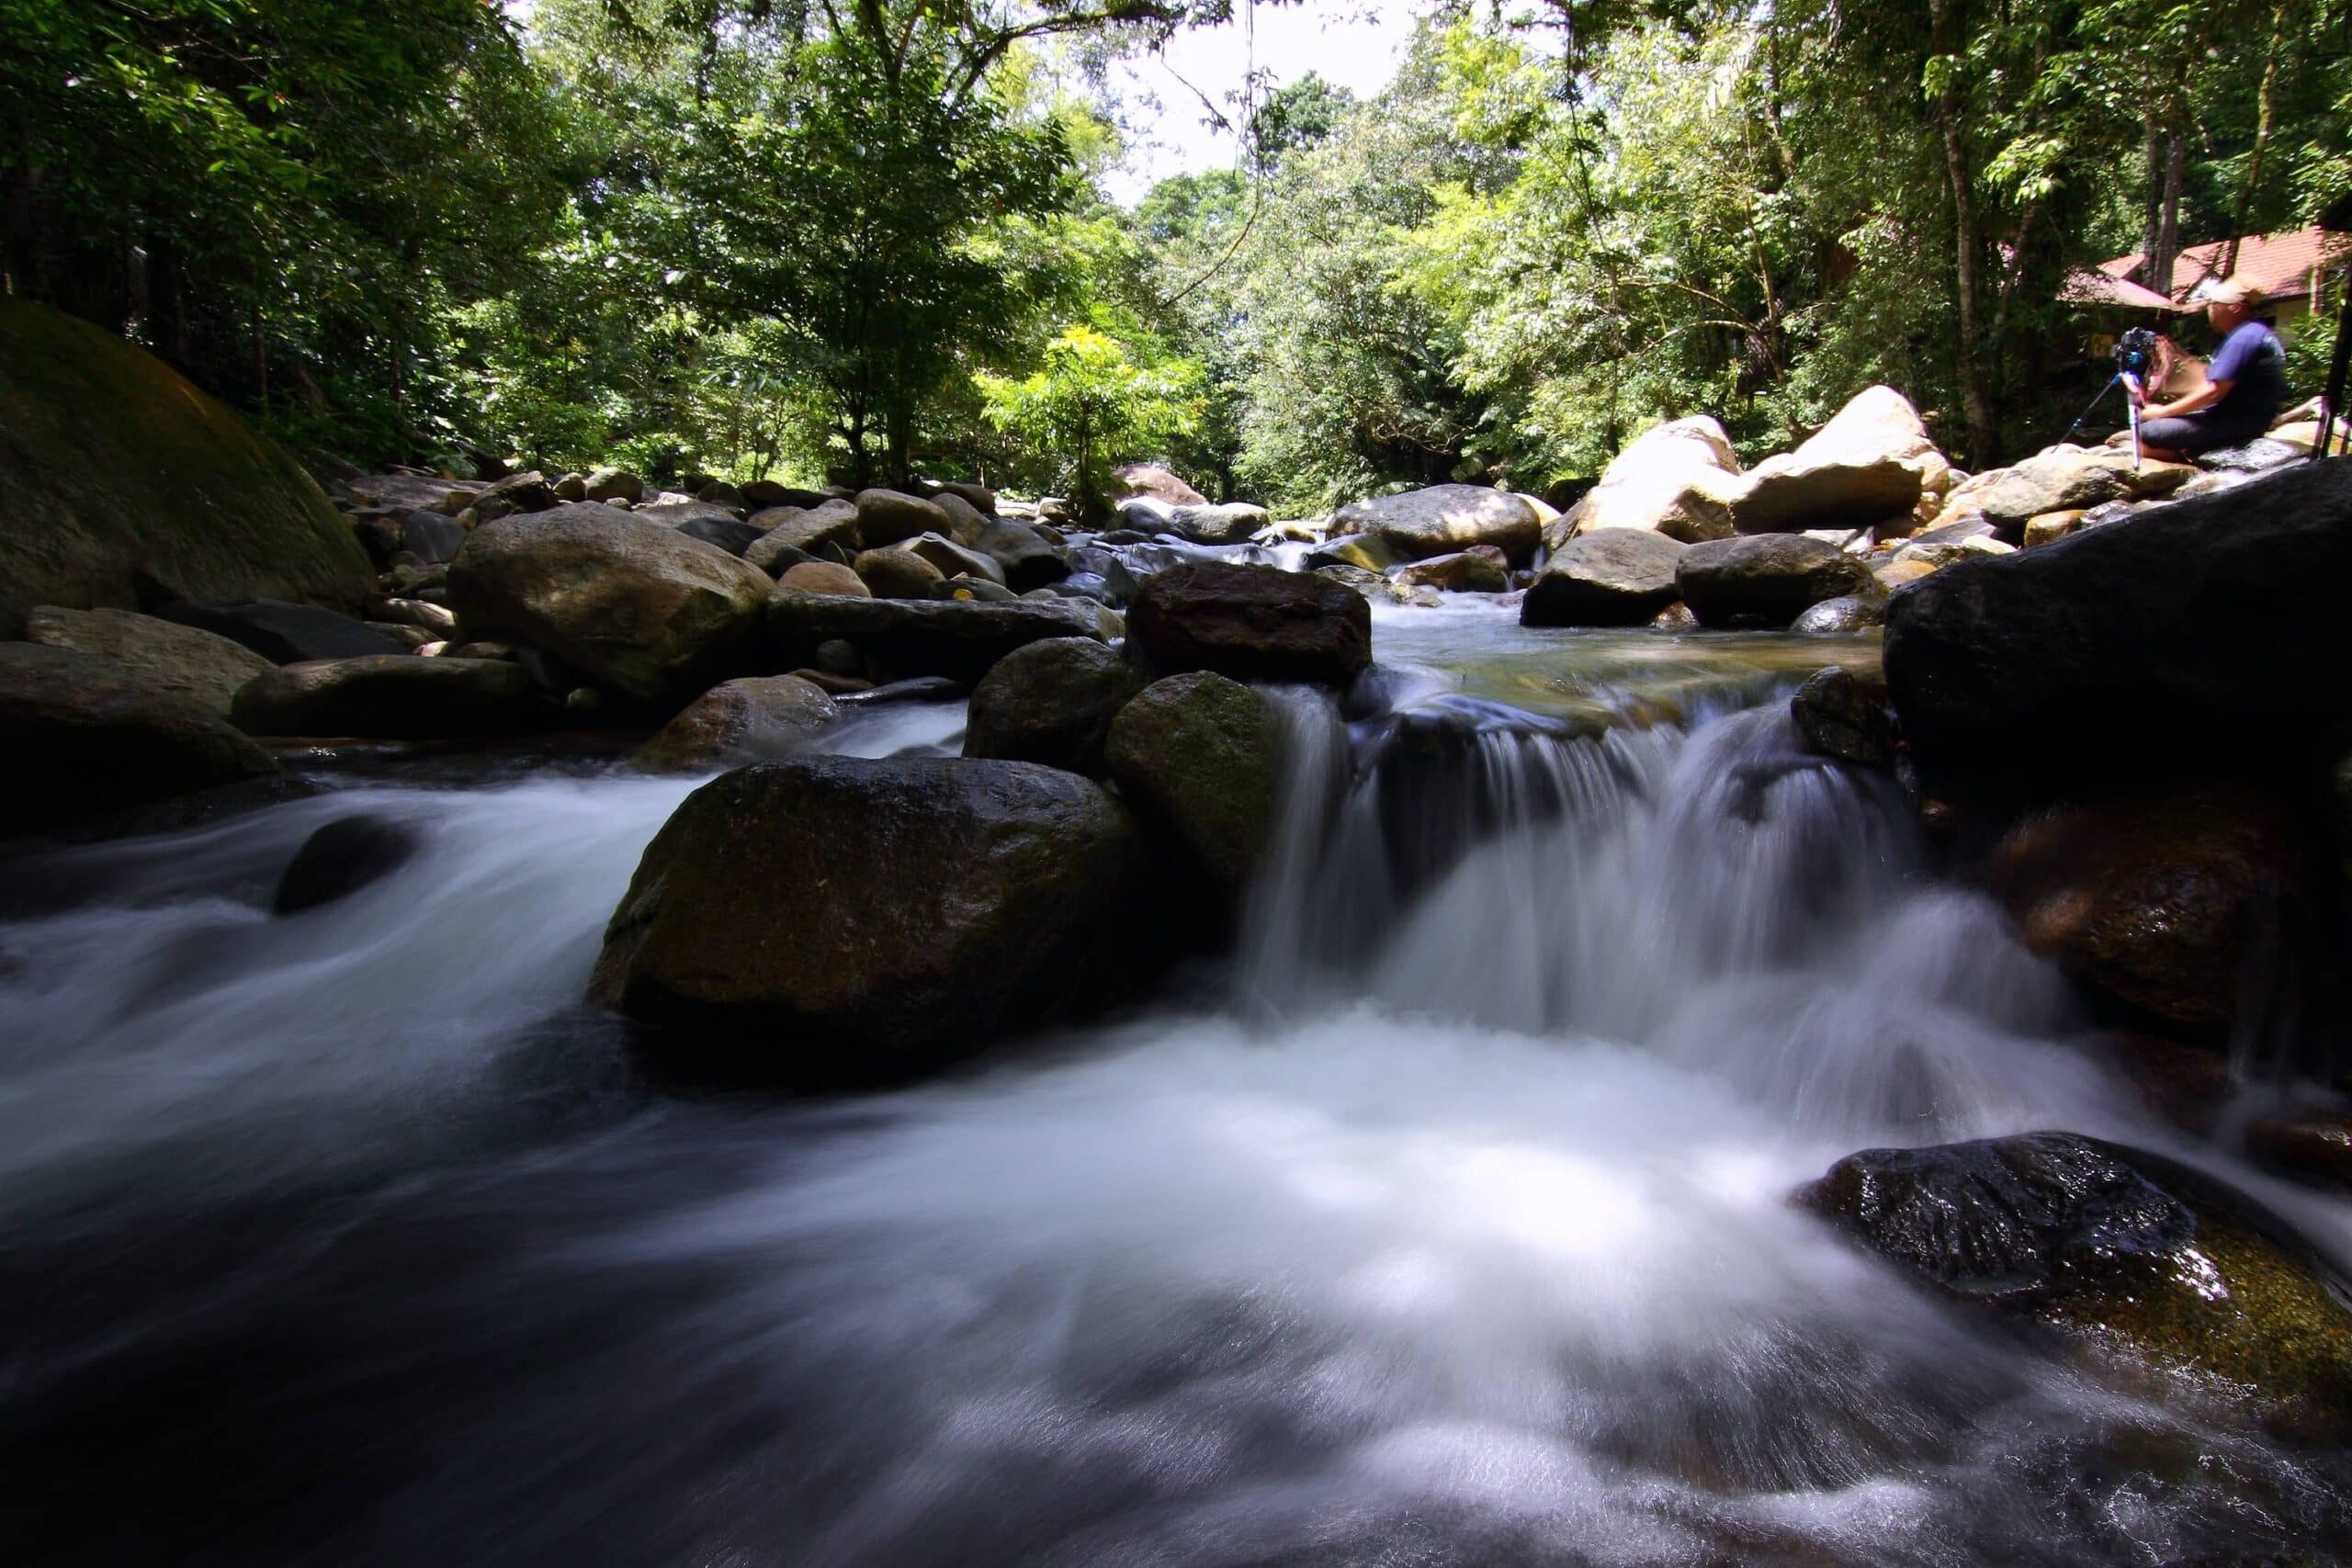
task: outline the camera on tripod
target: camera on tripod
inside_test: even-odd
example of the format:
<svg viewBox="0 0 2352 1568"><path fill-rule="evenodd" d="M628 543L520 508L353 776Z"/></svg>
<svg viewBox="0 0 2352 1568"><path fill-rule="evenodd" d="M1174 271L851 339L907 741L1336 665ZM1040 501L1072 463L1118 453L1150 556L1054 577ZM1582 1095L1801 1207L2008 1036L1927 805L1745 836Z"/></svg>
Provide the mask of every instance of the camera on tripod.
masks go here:
<svg viewBox="0 0 2352 1568"><path fill-rule="evenodd" d="M2124 332L2114 344L2113 355L2118 374L2137 378L2144 381L2156 364L2157 333L2148 327L2134 327Z"/></svg>

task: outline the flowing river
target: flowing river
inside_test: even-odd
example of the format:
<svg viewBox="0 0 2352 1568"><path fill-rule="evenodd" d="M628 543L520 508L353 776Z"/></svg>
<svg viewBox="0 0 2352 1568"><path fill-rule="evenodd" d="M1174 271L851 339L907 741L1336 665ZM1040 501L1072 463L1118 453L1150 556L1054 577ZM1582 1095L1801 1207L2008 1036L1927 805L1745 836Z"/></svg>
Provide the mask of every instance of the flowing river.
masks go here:
<svg viewBox="0 0 2352 1568"><path fill-rule="evenodd" d="M1778 695L1822 662L1875 659L1869 642L1522 632L1503 610L1381 610L1375 712L1285 693L1294 758L1283 838L1231 964L1182 975L1148 1006L902 1092L799 1101L662 1081L581 998L604 926L650 837L694 784L571 764L418 784L322 763L322 792L198 828L18 859L0 930L0 1554L8 1563L1212 1565L2214 1563L2346 1561L2352 1461L2097 1383L1943 1304L1784 1200L1850 1151L2058 1126L2171 1153L2256 1192L2340 1261L2352 1254L2352 1213L2182 1140L2075 1045L2068 993L1981 897L1940 882L1893 784L1803 753ZM310 832L356 813L411 825L414 856L353 897L289 917L269 913L271 888ZM826 744L869 756L957 745L960 703L855 717Z"/></svg>

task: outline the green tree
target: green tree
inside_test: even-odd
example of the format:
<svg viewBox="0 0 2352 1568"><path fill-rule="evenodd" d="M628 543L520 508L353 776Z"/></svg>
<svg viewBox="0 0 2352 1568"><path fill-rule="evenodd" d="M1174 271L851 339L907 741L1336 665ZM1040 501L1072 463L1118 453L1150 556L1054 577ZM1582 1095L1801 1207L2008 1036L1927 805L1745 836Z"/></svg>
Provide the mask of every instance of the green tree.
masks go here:
<svg viewBox="0 0 2352 1568"><path fill-rule="evenodd" d="M1086 323L1069 325L1045 348L1041 368L1021 379L982 372L976 376L990 423L1032 444L1067 454L1073 495L1091 516L1107 513L1107 469L1117 459L1159 453L1193 430L1201 414L1200 371L1193 363L1179 359L1136 362L1127 345Z"/></svg>

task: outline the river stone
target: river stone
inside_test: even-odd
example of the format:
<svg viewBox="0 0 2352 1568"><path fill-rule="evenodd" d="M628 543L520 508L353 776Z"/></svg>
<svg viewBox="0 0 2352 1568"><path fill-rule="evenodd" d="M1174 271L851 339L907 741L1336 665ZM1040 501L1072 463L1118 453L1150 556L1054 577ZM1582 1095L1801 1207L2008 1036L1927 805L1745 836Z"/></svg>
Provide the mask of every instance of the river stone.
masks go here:
<svg viewBox="0 0 2352 1568"><path fill-rule="evenodd" d="M1309 552L1304 563L1310 571L1335 565L1384 574L1400 562L1397 554L1374 535L1358 534L1334 538Z"/></svg>
<svg viewBox="0 0 2352 1568"><path fill-rule="evenodd" d="M141 685L116 665L77 651L22 642L0 642L0 749L8 761L0 771L0 832L37 830L107 809L145 804L273 773L277 765L255 743L222 719L181 698Z"/></svg>
<svg viewBox="0 0 2352 1568"><path fill-rule="evenodd" d="M134 685L184 699L205 713L225 719L237 689L273 667L270 662L234 640L207 631L130 611L108 609L84 612L54 606L39 606L27 617L26 640L100 659L121 671Z"/></svg>
<svg viewBox="0 0 2352 1568"><path fill-rule="evenodd" d="M2226 491L2157 507L2026 552L1955 563L1895 596L1889 604L1884 663L1905 735L1925 766L1961 773L1997 758L2000 770L2052 777L2178 764L2184 736L2206 757L2258 757L2301 747L2316 729L2352 716L2352 624L2342 613L2340 585L2352 579L2352 462L2302 463Z"/></svg>
<svg viewBox="0 0 2352 1568"><path fill-rule="evenodd" d="M1102 786L1071 773L1023 762L955 759L824 757L760 764L729 773L693 793L653 839L609 925L590 987L592 999L641 1020L736 1033L763 1069L796 1082L830 1084L895 1078L982 1050L1004 1035L1076 1010L1119 949L1144 942L1143 847L1131 813ZM655 1043L689 1045L684 1031Z"/></svg>
<svg viewBox="0 0 2352 1568"><path fill-rule="evenodd" d="M1708 627L1785 627L1811 606L1824 601L1871 591L1875 582L1866 566L1826 543L1793 535L1766 535L1710 541L1690 547L1676 564L1676 581L1681 598Z"/></svg>
<svg viewBox="0 0 2352 1568"><path fill-rule="evenodd" d="M2135 465L2129 451L2104 447L2081 447L2064 444L2046 449L2008 468L1988 470L1972 477L1954 490L1935 520L1938 526L1969 521L1982 522L2007 539L2022 539L2027 525L2037 516L2063 511L2082 511L2120 501L2141 501L2170 495L2198 474L2194 466L2148 461Z"/></svg>
<svg viewBox="0 0 2352 1568"><path fill-rule="evenodd" d="M398 472L357 477L341 481L343 490L362 505L401 511L420 510L454 518L471 504L485 487L481 482Z"/></svg>
<svg viewBox="0 0 2352 1568"><path fill-rule="evenodd" d="M1731 503L1747 483L1727 436L1714 419L1701 415L1658 424L1638 436L1610 462L1599 481L1563 521L1578 536L1620 529L1653 532L1689 544L1732 535ZM1618 623L1536 622L1529 624L1614 624Z"/></svg>
<svg viewBox="0 0 2352 1568"><path fill-rule="evenodd" d="M376 657L292 664L269 670L238 691L231 718L248 734L277 737L348 736L411 739L508 735L543 725L548 711L526 671L514 661L445 657Z"/></svg>
<svg viewBox="0 0 2352 1568"><path fill-rule="evenodd" d="M808 561L789 568L778 581L780 587L808 593L844 595L864 598L874 596L865 582L853 569L828 561Z"/></svg>
<svg viewBox="0 0 2352 1568"><path fill-rule="evenodd" d="M1408 587L1424 587L1453 592L1500 593L1509 590L1509 565L1500 551L1491 547L1475 547L1471 549L1425 558L1396 570L1396 581Z"/></svg>
<svg viewBox="0 0 2352 1568"><path fill-rule="evenodd" d="M992 558L940 536L926 535L907 542L902 547L929 562L946 580L967 575L1001 586L1004 581L1004 570Z"/></svg>
<svg viewBox="0 0 2352 1568"><path fill-rule="evenodd" d="M812 665L820 645L838 639L853 646L881 681L893 682L910 677L940 676L972 683L1013 649L1046 638L1080 637L1102 640L1095 605L1080 601L883 600L805 594L779 587L767 606L768 637L775 666L788 669Z"/></svg>
<svg viewBox="0 0 2352 1568"><path fill-rule="evenodd" d="M1525 562L1534 553L1548 510L1526 495L1468 484L1445 484L1397 494L1358 501L1340 509L1330 522L1334 534L1363 533L1374 536L1399 558L1419 559L1482 545L1494 546L1515 564Z"/></svg>
<svg viewBox="0 0 2352 1568"><path fill-rule="evenodd" d="M1884 622L1884 597L1874 592L1823 601L1809 607L1792 623L1791 631L1805 635L1849 635L1883 626Z"/></svg>
<svg viewBox="0 0 2352 1568"><path fill-rule="evenodd" d="M1730 503L1731 521L1738 533L1747 535L1864 528L1894 515L1910 513L1927 491L1943 490L1951 471L1911 404L1892 388L1874 386L1855 396L1823 428L1792 453L1770 457L1757 467Z"/></svg>
<svg viewBox="0 0 2352 1568"><path fill-rule="evenodd" d="M1156 573L1143 582L1127 619L1128 655L1156 675L1207 670L1241 679L1312 682L1345 686L1372 661L1370 606L1358 592L1319 577L1266 567L1218 562L1190 562Z"/></svg>
<svg viewBox="0 0 2352 1568"><path fill-rule="evenodd" d="M985 518L993 518L998 513L998 496L993 490L985 485L967 481L941 480L933 482L933 490L931 499L944 506L948 506L951 499L971 509Z"/></svg>
<svg viewBox="0 0 2352 1568"><path fill-rule="evenodd" d="M774 553L787 548L814 554L830 543L854 549L860 543L858 514L854 503L829 500L815 508L778 507L753 513L749 522L762 530L761 538L747 548L743 558L764 570L775 570Z"/></svg>
<svg viewBox="0 0 2352 1568"><path fill-rule="evenodd" d="M2087 508L2073 508L2037 513L2027 520L2022 531L2021 546L2031 547L2050 543L2073 532L2080 525L2086 513Z"/></svg>
<svg viewBox="0 0 2352 1568"><path fill-rule="evenodd" d="M1132 463L1118 467L1112 471L1114 497L1121 500L1136 496L1148 497L1169 507L1208 505L1206 498L1167 468L1150 464Z"/></svg>
<svg viewBox="0 0 2352 1568"><path fill-rule="evenodd" d="M2099 995L2177 1029L2223 1034L2265 978L2255 960L2269 956L2266 934L2290 923L2286 913L2311 878L2290 824L2277 803L2249 787L2200 786L2154 790L2048 811L2013 828L1995 852L1990 880L2030 949L2055 961L2070 976Z"/></svg>
<svg viewBox="0 0 2352 1568"><path fill-rule="evenodd" d="M717 517L703 516L692 519L682 525L678 531L684 536L702 540L738 557L743 557L751 546L764 537L764 532L754 522L728 515Z"/></svg>
<svg viewBox="0 0 2352 1568"><path fill-rule="evenodd" d="M982 678L970 697L963 755L1030 761L1093 776L1103 773L1103 750L1114 716L1142 688L1143 681L1121 653L1094 639L1065 637L1034 642L1007 655Z"/></svg>
<svg viewBox="0 0 2352 1568"><path fill-rule="evenodd" d="M976 543L993 519L993 496L989 498L991 510L985 513L965 496L950 490L943 490L931 500L949 520L945 536L959 546L968 547Z"/></svg>
<svg viewBox="0 0 2352 1568"><path fill-rule="evenodd" d="M930 599L933 586L944 581L944 574L936 566L903 544L859 552L853 568L874 597L885 599Z"/></svg>
<svg viewBox="0 0 2352 1568"><path fill-rule="evenodd" d="M1921 1148L1869 1150L1844 1158L1796 1197L1879 1254L1956 1301L2047 1326L2071 1340L2097 1365L2135 1380L2149 1372L2172 1375L2197 1392L2234 1401L2249 1394L2268 1417L2312 1435L2340 1438L2352 1407L2352 1287L2275 1216L2221 1182L2145 1152L2064 1132L2046 1132Z"/></svg>
<svg viewBox="0 0 2352 1568"><path fill-rule="evenodd" d="M377 881L410 861L422 841L414 827L394 819L357 814L335 819L310 834L279 878L272 902L277 914L292 914L339 900Z"/></svg>
<svg viewBox="0 0 2352 1568"><path fill-rule="evenodd" d="M158 615L167 621L215 634L238 643L274 664L402 653L407 648L402 642L348 615L322 606L261 599L230 604L174 603L162 606Z"/></svg>
<svg viewBox="0 0 2352 1568"><path fill-rule="evenodd" d="M452 559L469 532L453 518L427 511L413 510L402 514L400 525L401 547L426 563L444 564Z"/></svg>
<svg viewBox="0 0 2352 1568"><path fill-rule="evenodd" d="M116 333L13 296L0 295L0 637L14 637L34 606L140 608L168 599L233 600L266 595L353 606L372 588L373 567L348 523L296 462L230 409Z"/></svg>
<svg viewBox="0 0 2352 1568"><path fill-rule="evenodd" d="M928 533L947 535L953 525L948 514L933 501L885 489L869 489L858 492L854 503L860 539L867 549L885 547Z"/></svg>
<svg viewBox="0 0 2352 1568"><path fill-rule="evenodd" d="M721 682L694 700L632 756L633 766L654 773L698 773L794 755L836 719L839 714L830 695L809 681L790 675L735 679Z"/></svg>
<svg viewBox="0 0 2352 1568"><path fill-rule="evenodd" d="M624 501L633 504L644 499L645 488L642 479L627 469L612 466L602 466L586 475L584 486L586 499L593 502Z"/></svg>
<svg viewBox="0 0 2352 1568"><path fill-rule="evenodd" d="M2239 446L2210 451L2197 456L2195 466L2204 471L2258 473L2301 460L2306 454L2290 444L2265 436Z"/></svg>
<svg viewBox="0 0 2352 1568"><path fill-rule="evenodd" d="M1521 622L1525 626L1638 626L1647 623L1680 596L1676 579L1677 565L1690 547L1664 532L1613 525L1573 538L1554 555L1530 588L1521 608Z"/></svg>
<svg viewBox="0 0 2352 1568"><path fill-rule="evenodd" d="M2320 1110L2302 1110L2256 1120L2246 1125L2244 1136L2249 1155L2269 1168L2340 1188L2352 1188L2352 1115Z"/></svg>
<svg viewBox="0 0 2352 1568"><path fill-rule="evenodd" d="M1171 505L1148 496L1137 496L1120 502L1119 514L1123 525L1148 535L1170 536L1204 545L1224 545L1246 542L1272 521L1269 513L1262 507L1249 503Z"/></svg>
<svg viewBox="0 0 2352 1568"><path fill-rule="evenodd" d="M1808 748L1818 754L1863 766L1889 767L1895 759L1895 733L1886 705L1886 691L1883 681L1866 680L1842 668L1833 667L1817 671L1802 683L1791 701L1791 714Z"/></svg>
<svg viewBox="0 0 2352 1568"><path fill-rule="evenodd" d="M662 500L638 507L629 514L642 522L682 532L691 525L701 524L709 528L741 521L739 513L730 508L690 498L683 501Z"/></svg>
<svg viewBox="0 0 2352 1568"><path fill-rule="evenodd" d="M1016 592L1024 592L1054 583L1068 576L1071 566L1062 551L1030 525L1001 519L990 523L972 547L995 560L1003 570L1003 581Z"/></svg>
<svg viewBox="0 0 2352 1568"><path fill-rule="evenodd" d="M1222 675L1197 671L1155 682L1120 709L1110 724L1104 757L1113 776L1137 808L1172 832L1193 861L1224 886L1239 886L1262 864L1275 830L1284 749L1279 716L1266 696Z"/></svg>
<svg viewBox="0 0 2352 1568"><path fill-rule="evenodd" d="M646 706L673 710L707 688L758 626L772 585L763 572L719 548L609 507L585 502L488 524L476 530L449 569L449 596L468 637L509 637L560 658L600 686Z"/></svg>

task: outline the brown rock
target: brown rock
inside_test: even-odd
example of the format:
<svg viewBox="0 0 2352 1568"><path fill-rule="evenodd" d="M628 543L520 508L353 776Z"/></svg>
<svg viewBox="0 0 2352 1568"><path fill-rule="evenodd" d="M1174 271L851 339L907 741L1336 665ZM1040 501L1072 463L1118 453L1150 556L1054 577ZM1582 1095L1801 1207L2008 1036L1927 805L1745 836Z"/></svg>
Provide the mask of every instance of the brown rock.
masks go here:
<svg viewBox="0 0 2352 1568"><path fill-rule="evenodd" d="M864 579L851 568L826 561L802 562L789 569L779 581L779 587L810 593L845 595L865 598L873 596Z"/></svg>
<svg viewBox="0 0 2352 1568"><path fill-rule="evenodd" d="M1318 577L1263 567L1195 561L1157 573L1144 581L1126 621L1130 658L1160 675L1204 669L1239 679L1306 682L1345 686L1371 661L1370 608L1363 597L1344 586Z"/></svg>
<svg viewBox="0 0 2352 1568"><path fill-rule="evenodd" d="M838 718L838 711L826 691L798 675L736 679L719 683L689 704L632 757L634 766L650 773L700 773L793 755Z"/></svg>

